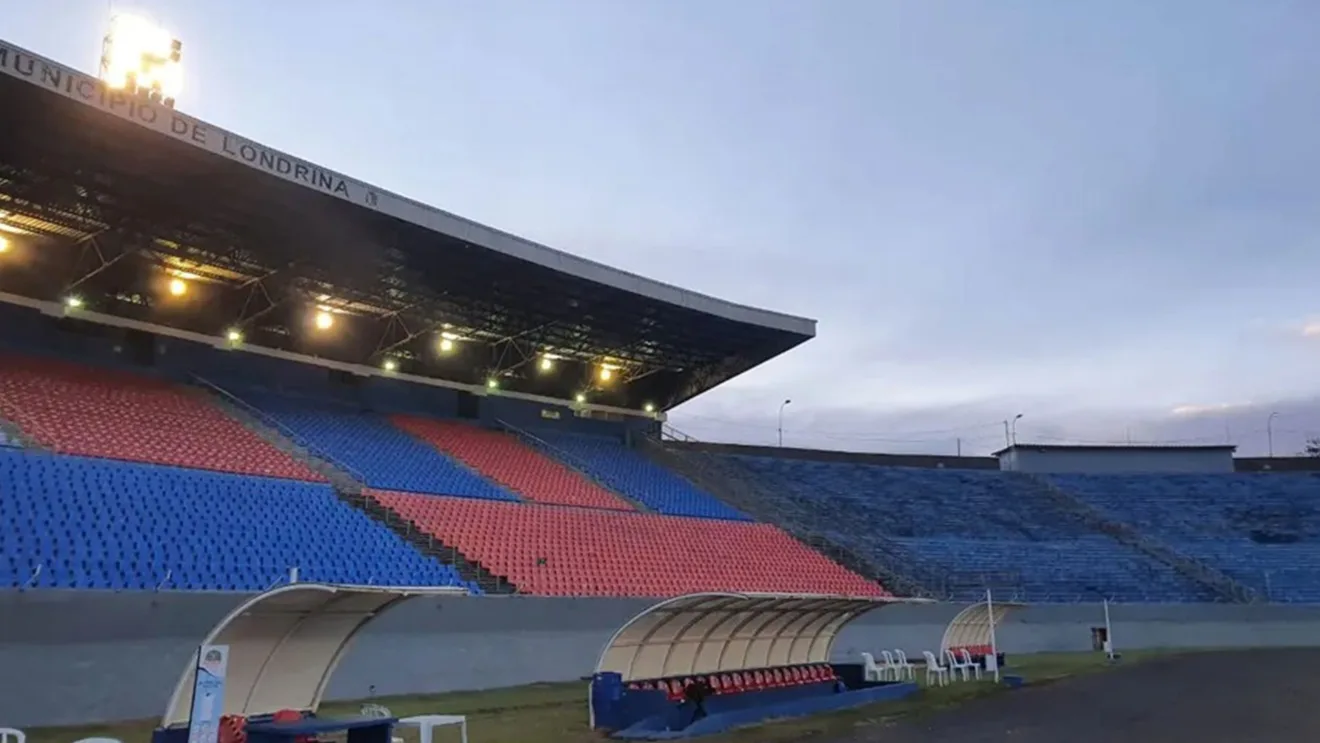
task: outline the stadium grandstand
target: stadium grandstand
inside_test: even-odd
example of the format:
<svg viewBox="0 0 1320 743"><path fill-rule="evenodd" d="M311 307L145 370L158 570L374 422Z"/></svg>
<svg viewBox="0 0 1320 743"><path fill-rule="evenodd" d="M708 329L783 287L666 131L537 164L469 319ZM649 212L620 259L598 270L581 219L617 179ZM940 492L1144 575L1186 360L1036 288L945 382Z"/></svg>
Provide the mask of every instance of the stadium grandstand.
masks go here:
<svg viewBox="0 0 1320 743"><path fill-rule="evenodd" d="M1320 602L1320 522L1314 473L1038 473L1002 470L996 459L873 457L708 445L665 436L666 411L814 337L814 321L733 304L602 266L448 214L271 149L0 41L0 586L24 589L259 591L289 579L392 586L463 586L474 592L567 596L670 597L704 590L975 599L988 587L1023 602Z"/></svg>

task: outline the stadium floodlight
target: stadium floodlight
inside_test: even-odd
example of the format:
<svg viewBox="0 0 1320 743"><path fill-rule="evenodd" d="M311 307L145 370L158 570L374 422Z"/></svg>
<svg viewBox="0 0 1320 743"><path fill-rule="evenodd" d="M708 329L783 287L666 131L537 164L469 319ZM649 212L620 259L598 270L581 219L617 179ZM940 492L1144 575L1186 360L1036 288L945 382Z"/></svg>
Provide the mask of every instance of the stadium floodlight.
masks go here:
<svg viewBox="0 0 1320 743"><path fill-rule="evenodd" d="M146 97L172 109L181 90L183 81L181 61L182 43L163 28L145 17L120 12L111 18L109 29L104 37L100 67L100 78L108 87Z"/></svg>
<svg viewBox="0 0 1320 743"><path fill-rule="evenodd" d="M315 327L319 330L327 330L331 328L335 322L332 314L325 310L319 310L315 316Z"/></svg>

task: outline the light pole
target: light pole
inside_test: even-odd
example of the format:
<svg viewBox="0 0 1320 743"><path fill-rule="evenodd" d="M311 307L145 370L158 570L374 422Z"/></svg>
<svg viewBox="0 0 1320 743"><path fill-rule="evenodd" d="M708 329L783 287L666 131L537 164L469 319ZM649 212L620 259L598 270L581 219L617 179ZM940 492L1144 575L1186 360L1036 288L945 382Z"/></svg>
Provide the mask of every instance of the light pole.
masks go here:
<svg viewBox="0 0 1320 743"><path fill-rule="evenodd" d="M1267 418L1267 434L1268 456L1269 458L1273 458L1273 438L1272 425L1273 419L1279 415L1278 412L1271 412Z"/></svg>
<svg viewBox="0 0 1320 743"><path fill-rule="evenodd" d="M793 401L790 399L785 399L780 405L778 413L778 445L781 449L783 445L783 423L784 409Z"/></svg>
<svg viewBox="0 0 1320 743"><path fill-rule="evenodd" d="M1007 446L1012 446L1016 445L1016 425L1017 421L1023 418L1025 414L1019 413L1010 420L1007 419L1003 421L1005 430L1006 442Z"/></svg>

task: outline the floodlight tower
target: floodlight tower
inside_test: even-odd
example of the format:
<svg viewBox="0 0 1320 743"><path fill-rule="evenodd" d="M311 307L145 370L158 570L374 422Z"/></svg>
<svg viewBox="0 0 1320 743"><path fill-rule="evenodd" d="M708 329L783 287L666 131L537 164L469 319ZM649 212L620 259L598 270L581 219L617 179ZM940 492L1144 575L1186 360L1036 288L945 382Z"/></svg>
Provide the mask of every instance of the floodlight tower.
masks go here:
<svg viewBox="0 0 1320 743"><path fill-rule="evenodd" d="M173 109L182 85L182 43L163 28L144 16L126 13L117 13L111 17L109 28L104 38L100 66L100 78L110 88L129 92Z"/></svg>

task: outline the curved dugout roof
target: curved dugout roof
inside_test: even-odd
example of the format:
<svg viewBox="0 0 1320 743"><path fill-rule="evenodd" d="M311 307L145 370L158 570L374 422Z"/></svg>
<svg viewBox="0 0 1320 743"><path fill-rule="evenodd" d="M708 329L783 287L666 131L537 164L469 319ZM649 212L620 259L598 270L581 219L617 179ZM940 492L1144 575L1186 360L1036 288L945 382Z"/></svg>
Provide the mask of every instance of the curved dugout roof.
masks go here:
<svg viewBox="0 0 1320 743"><path fill-rule="evenodd" d="M383 612L402 601L421 596L466 595L465 589L444 587L393 588L302 583L278 587L247 600L222 619L200 645L226 645L230 648L222 714L261 715L284 709L316 710L333 672L358 632ZM190 718L196 659L191 657L169 701L161 726L186 724Z"/></svg>
<svg viewBox="0 0 1320 743"><path fill-rule="evenodd" d="M921 599L895 599L773 594L706 593L683 596L663 601L632 618L608 641L599 659L596 672L619 672L625 681L811 663L828 663L835 638L846 625L870 611L899 603L930 603Z"/></svg>
<svg viewBox="0 0 1320 743"><path fill-rule="evenodd" d="M994 627L1000 625L1009 614L1022 607L1023 604L995 602L991 605L985 601L966 607L951 620L945 631L940 646L941 652L954 648L992 645L992 614Z"/></svg>

